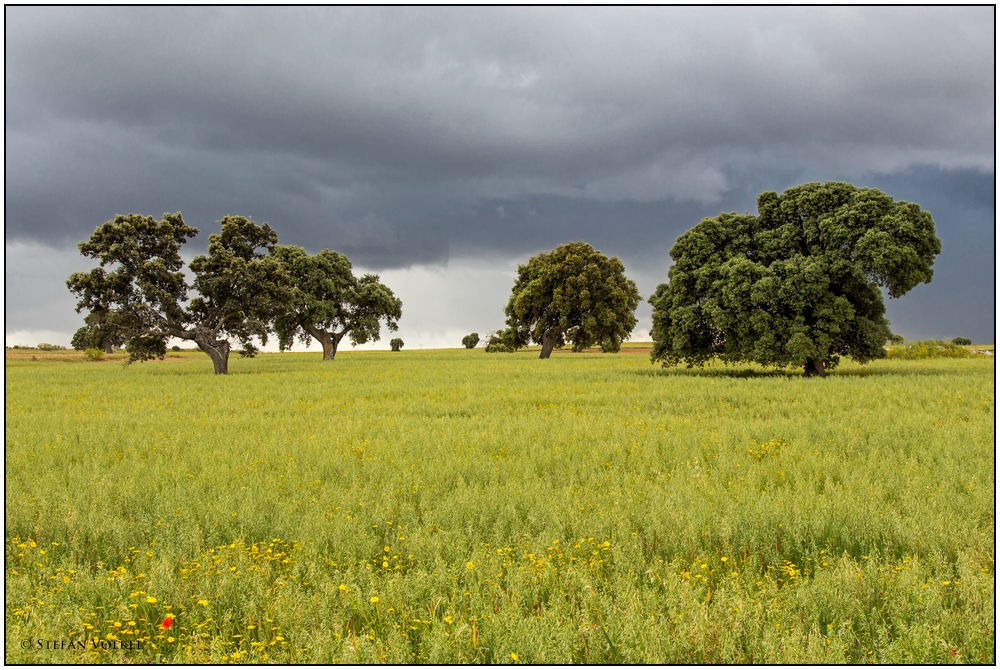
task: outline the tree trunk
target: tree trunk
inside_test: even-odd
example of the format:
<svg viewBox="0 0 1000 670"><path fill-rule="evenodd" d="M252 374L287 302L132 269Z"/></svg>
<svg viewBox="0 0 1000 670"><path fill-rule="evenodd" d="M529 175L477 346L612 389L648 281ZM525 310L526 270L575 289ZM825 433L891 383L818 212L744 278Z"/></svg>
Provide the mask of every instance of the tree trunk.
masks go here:
<svg viewBox="0 0 1000 670"><path fill-rule="evenodd" d="M231 345L227 340L216 340L207 333L200 333L196 332L193 338L198 346L204 352L212 359L216 375L228 375L228 361Z"/></svg>
<svg viewBox="0 0 1000 670"><path fill-rule="evenodd" d="M111 341L108 339L103 342L103 349L106 354L113 354L113 349Z"/></svg>
<svg viewBox="0 0 1000 670"><path fill-rule="evenodd" d="M306 328L307 332L320 343L323 349L323 361L330 361L334 360L340 342L346 334L346 331L339 334L335 333L331 333L317 328Z"/></svg>
<svg viewBox="0 0 1000 670"><path fill-rule="evenodd" d="M346 335L346 331L339 334L333 332L332 341L332 348L330 356L328 360L333 360L337 352L340 342L344 337Z"/></svg>
<svg viewBox="0 0 1000 670"><path fill-rule="evenodd" d="M553 349L554 349L558 332L556 328L551 328L543 333L542 342L542 347L540 355L540 359L545 359L549 358Z"/></svg>
<svg viewBox="0 0 1000 670"><path fill-rule="evenodd" d="M826 373L824 365L822 361L811 359L807 359L805 366L804 377L813 377L817 376L822 378L826 376Z"/></svg>
<svg viewBox="0 0 1000 670"><path fill-rule="evenodd" d="M336 346L332 338L328 332L324 331L318 331L314 336L321 344L323 351L323 361L333 361L336 353Z"/></svg>

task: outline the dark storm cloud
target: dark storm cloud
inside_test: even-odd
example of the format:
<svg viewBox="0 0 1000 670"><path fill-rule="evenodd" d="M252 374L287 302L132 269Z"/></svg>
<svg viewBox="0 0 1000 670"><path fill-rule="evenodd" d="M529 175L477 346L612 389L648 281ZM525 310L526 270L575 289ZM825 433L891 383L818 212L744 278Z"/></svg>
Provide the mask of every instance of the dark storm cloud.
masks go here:
<svg viewBox="0 0 1000 670"><path fill-rule="evenodd" d="M755 210L756 193L831 178L891 186L920 204L931 191L944 249L935 283L948 275L949 254L969 254L973 268L984 267L983 235L992 236L993 204L977 183L992 183L994 166L993 8L648 8L644 9L62 8L6 7L6 238L67 248L116 213L179 211L207 237L223 214L242 213L274 225L284 242L343 251L359 264L382 270L461 257L515 258L572 239L584 239L662 281L668 251L674 238L701 218L725 210ZM961 279L989 287L975 304L992 303L992 281Z"/></svg>

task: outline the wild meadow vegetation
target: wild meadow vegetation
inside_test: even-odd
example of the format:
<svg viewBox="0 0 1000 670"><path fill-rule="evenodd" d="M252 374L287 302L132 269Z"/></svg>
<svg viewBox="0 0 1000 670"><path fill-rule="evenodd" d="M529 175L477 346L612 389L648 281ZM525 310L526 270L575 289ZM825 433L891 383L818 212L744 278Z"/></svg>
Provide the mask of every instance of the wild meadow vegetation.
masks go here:
<svg viewBox="0 0 1000 670"><path fill-rule="evenodd" d="M749 365L662 369L624 348L619 356L563 353L539 361L537 351L494 356L475 350L345 352L329 363L318 354L269 354L232 361L229 376L214 376L203 353L169 354L165 361L121 366L118 353L98 362L68 353L6 360L5 660L9 663L169 662L526 663L994 663L995 657L995 483L993 358L982 357L882 360L861 366L845 360L823 380ZM23 649L18 641L82 641L73 649ZM133 649L95 650L92 640L131 642Z"/></svg>

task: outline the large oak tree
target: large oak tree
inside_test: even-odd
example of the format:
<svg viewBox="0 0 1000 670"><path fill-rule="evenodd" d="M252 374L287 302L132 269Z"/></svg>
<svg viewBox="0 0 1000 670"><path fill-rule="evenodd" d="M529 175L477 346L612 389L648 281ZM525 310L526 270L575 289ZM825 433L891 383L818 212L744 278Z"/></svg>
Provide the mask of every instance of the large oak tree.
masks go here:
<svg viewBox="0 0 1000 670"><path fill-rule="evenodd" d="M160 221L140 214L119 215L96 229L89 241L78 244L81 253L101 263L88 273L73 273L66 284L79 299L77 311L114 313L115 324L124 339L130 362L163 357L170 337L193 341L212 359L216 374L227 374L232 337L242 345L241 355L252 356L256 351L252 338L256 337L266 344L270 321L279 305L288 299L288 279L279 263L267 254L277 242L277 234L266 224L258 225L243 216L226 216L220 221L221 233L209 236L208 254L195 257L189 265L195 280L188 286L179 249L199 231L185 224L180 213L165 214ZM188 302L188 291L193 288L197 295Z"/></svg>
<svg viewBox="0 0 1000 670"><path fill-rule="evenodd" d="M862 363L886 356L884 346L890 335L881 289L893 298L903 295L919 283L931 281L933 261L941 248L931 215L913 203L898 201L874 188L858 188L845 182L807 183L781 193L765 192L758 196L758 215L730 213L708 218L678 238L670 253L674 261L667 283L660 285L649 301L653 307L654 363L700 365L714 356L726 362L754 361L762 364L803 366L806 376L824 376L844 355Z"/></svg>
<svg viewBox="0 0 1000 670"><path fill-rule="evenodd" d="M617 351L622 341L628 337L636 324L634 313L640 297L635 283L625 277L623 263L616 257L609 258L585 242L569 242L549 252L538 254L519 267L511 296L505 310L508 328L501 338L507 347L522 347L533 341L542 345L540 358L548 358L554 348L572 342L574 352L598 343L607 351Z"/></svg>
<svg viewBox="0 0 1000 670"><path fill-rule="evenodd" d="M401 302L390 289L379 281L378 275L366 274L359 278L354 277L351 264L345 255L326 249L311 257L302 247L279 245L272 250L272 256L283 265L292 282L292 291L289 299L273 322L281 350L290 348L296 337L308 346L311 338L317 340L323 348L323 360L333 360L342 339L347 336L354 345L380 340L381 325L384 321L389 331L398 331L398 321L401 317Z"/></svg>

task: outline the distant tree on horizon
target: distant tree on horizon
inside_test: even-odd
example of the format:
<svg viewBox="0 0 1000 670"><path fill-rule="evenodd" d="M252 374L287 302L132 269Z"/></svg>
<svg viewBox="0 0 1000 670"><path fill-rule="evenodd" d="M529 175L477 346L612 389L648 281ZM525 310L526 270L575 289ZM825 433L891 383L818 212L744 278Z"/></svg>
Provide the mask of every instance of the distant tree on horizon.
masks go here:
<svg viewBox="0 0 1000 670"><path fill-rule="evenodd" d="M116 323L116 316L114 312L106 309L96 308L85 317L85 325L78 329L74 334L71 341L71 345L74 350L83 351L89 349L98 349L110 355L115 347L122 347L125 343L125 339L120 327Z"/></svg>
<svg viewBox="0 0 1000 670"><path fill-rule="evenodd" d="M575 352L598 343L607 344L610 350L627 338L637 323L634 313L640 298L635 282L625 276L623 263L616 257L609 258L585 242L569 242L551 251L538 254L519 266L512 294L506 307L507 329L500 339L506 346L518 348L533 342L542 345L540 359L548 358L555 347L571 342Z"/></svg>
<svg viewBox="0 0 1000 670"><path fill-rule="evenodd" d="M276 245L272 250L272 256L282 264L292 283L291 297L273 322L281 350L289 349L297 338L308 346L312 338L317 340L323 348L323 361L334 360L340 342L346 335L354 345L380 340L381 321L385 323L390 332L398 330L402 303L389 288L380 282L377 274L366 274L357 279L353 274L351 262L343 254L325 249L312 257L300 246Z"/></svg>

